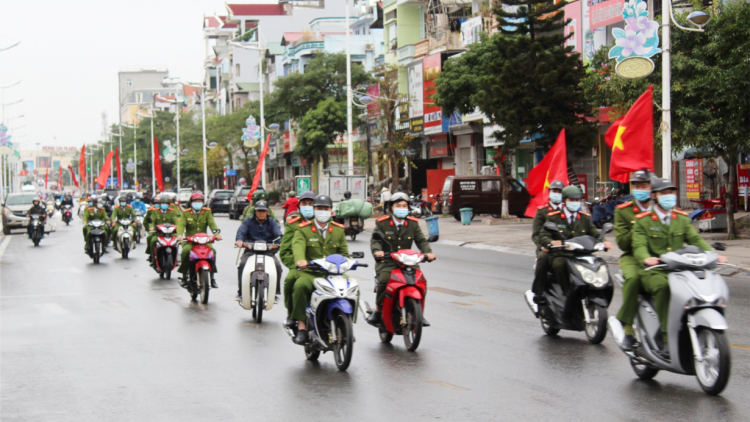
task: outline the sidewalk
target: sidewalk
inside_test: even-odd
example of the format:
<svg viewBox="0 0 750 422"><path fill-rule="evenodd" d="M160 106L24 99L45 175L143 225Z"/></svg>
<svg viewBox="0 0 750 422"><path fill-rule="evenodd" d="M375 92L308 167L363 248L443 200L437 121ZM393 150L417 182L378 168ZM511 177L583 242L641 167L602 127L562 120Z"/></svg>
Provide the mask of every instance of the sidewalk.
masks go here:
<svg viewBox="0 0 750 422"><path fill-rule="evenodd" d="M479 216L469 225L464 226L452 217L440 217L439 222L440 238L439 243L478 249L485 249L531 256L535 256L535 246L531 239L531 229L532 219L518 219L506 221L496 220L488 216ZM727 250L721 253L727 257L730 263L738 267L724 267L717 270L721 274L727 276L750 278L750 239L745 239L730 241L723 240L727 235L723 233L700 233L710 245L718 240L727 244ZM596 253L611 264L617 264L621 251L615 243L614 234L610 233L606 238L613 243L614 247L607 252ZM420 224L426 235L427 232L426 221L420 218ZM489 225L487 220L491 220L493 224ZM369 221L366 227L371 228Z"/></svg>

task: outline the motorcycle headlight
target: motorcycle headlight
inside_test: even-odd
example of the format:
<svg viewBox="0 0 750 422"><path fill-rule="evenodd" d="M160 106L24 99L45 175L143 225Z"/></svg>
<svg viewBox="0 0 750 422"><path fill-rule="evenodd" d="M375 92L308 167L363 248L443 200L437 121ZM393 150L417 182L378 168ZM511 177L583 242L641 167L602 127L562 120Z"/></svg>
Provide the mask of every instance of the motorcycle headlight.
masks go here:
<svg viewBox="0 0 750 422"><path fill-rule="evenodd" d="M315 280L314 284L317 290L319 290L326 294L331 295L337 296L337 293L333 287L329 285L327 281L318 279L319 280Z"/></svg>
<svg viewBox="0 0 750 422"><path fill-rule="evenodd" d="M349 296L356 295L359 289L359 286L357 285L353 285L355 286L350 287L347 292L347 296Z"/></svg>
<svg viewBox="0 0 750 422"><path fill-rule="evenodd" d="M595 283L597 274L593 271L583 266L576 264L575 266L577 270L581 276L584 282L588 283L593 285Z"/></svg>
<svg viewBox="0 0 750 422"><path fill-rule="evenodd" d="M597 272L595 281L593 283L594 287L600 288L607 284L609 280L609 276L608 269L606 265L602 265Z"/></svg>

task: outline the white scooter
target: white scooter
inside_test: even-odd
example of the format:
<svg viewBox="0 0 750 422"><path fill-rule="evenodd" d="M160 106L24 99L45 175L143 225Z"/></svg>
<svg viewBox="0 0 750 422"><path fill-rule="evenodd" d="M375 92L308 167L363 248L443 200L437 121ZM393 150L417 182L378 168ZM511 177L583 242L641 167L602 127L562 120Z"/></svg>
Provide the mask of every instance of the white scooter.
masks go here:
<svg viewBox="0 0 750 422"><path fill-rule="evenodd" d="M121 253L123 259L128 259L129 252L135 248L134 235L133 219L127 218L118 220L119 226L115 239L115 246Z"/></svg>
<svg viewBox="0 0 750 422"><path fill-rule="evenodd" d="M277 269L273 255L279 251L279 245L274 243L256 242L252 243L243 243L242 249L246 249L253 252L253 256L248 258L242 273L241 294L240 306L247 310L252 310L252 317L258 323L262 323L263 311L269 311L273 308L278 279Z"/></svg>

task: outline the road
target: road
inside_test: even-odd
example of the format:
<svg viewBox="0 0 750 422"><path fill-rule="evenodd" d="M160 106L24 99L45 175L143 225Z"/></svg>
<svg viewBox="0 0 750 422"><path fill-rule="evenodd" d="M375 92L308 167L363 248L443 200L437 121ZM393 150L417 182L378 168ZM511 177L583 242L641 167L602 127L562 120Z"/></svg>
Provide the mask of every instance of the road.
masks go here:
<svg viewBox="0 0 750 422"><path fill-rule="evenodd" d="M732 421L747 420L750 408L747 395L750 390L750 290L747 281L728 279L732 299L728 311L733 358L732 379L720 397L705 396L694 378L662 372L651 382L637 381L627 361L609 336L602 345L590 346L583 333L563 332L557 337L546 337L521 296L530 285L532 258L525 256L434 244L439 260L423 266L430 286L425 315L431 322L416 353L407 352L398 336L391 345L380 344L376 331L361 319L355 326L356 340L352 365L346 373L337 370L330 354L321 355L319 363L306 362L302 348L293 344L281 326L286 315L282 305L265 314L263 324L251 323L251 313L240 308L233 299L236 292L235 250L231 242L239 223L222 216L216 218L228 240L217 243L219 290L212 290L209 305L195 304L175 280L161 280L146 264L143 244L128 261L111 252L96 266L83 252L81 224L77 219L68 227L62 225L37 248L22 234L12 235L0 245L0 336L0 405L2 421L279 421L302 420L318 421L433 420L468 421L525 420L635 420ZM351 273L362 286L365 300L373 302L371 267ZM348 249L368 252L365 261L373 263L368 250L369 236L360 236ZM619 290L610 309L615 313L620 303Z"/></svg>

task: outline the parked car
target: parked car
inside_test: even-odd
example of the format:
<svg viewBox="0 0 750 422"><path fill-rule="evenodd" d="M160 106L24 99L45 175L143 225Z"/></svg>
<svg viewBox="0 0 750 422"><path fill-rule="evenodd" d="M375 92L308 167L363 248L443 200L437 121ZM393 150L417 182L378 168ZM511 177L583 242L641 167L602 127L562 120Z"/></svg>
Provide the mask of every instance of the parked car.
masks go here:
<svg viewBox="0 0 750 422"><path fill-rule="evenodd" d="M233 194L233 190L215 189L209 194L208 202L208 206L210 207L213 214L220 213L229 213L230 207L230 200Z"/></svg>
<svg viewBox="0 0 750 422"><path fill-rule="evenodd" d="M229 215L230 219L239 219L243 212L245 207L250 204L250 201L246 198L251 189L251 186L245 185L238 185L235 189L230 199L229 206ZM256 192L260 191L264 191L264 188L258 188Z"/></svg>
<svg viewBox="0 0 750 422"><path fill-rule="evenodd" d="M443 211L450 214L456 219L460 221L460 208L472 208L472 219L479 214L489 214L497 218L502 214L502 183L501 176L495 175L479 176L450 176L446 178L441 196L443 203ZM515 179L509 178L508 181L510 189L508 196L509 214L522 217L530 199L530 195L523 185Z"/></svg>
<svg viewBox="0 0 750 422"><path fill-rule="evenodd" d="M3 205L3 234L9 235L12 229L16 229L25 228L28 223L27 211L31 208L33 199L39 199L39 195L33 192L23 192L21 193L14 193L8 194Z"/></svg>
<svg viewBox="0 0 750 422"><path fill-rule="evenodd" d="M185 211L189 205L189 200L193 192L192 188L181 188L177 194L176 198L178 203L182 208Z"/></svg>

